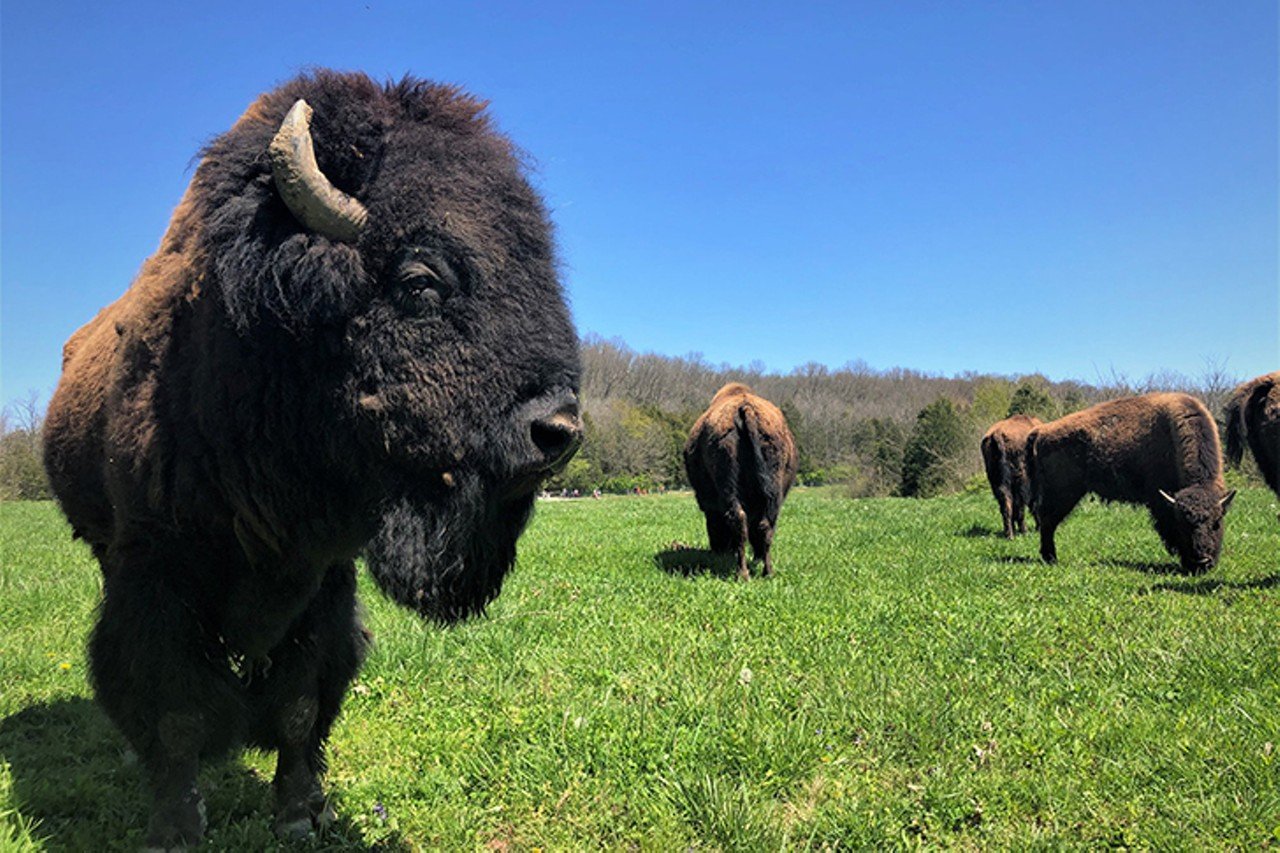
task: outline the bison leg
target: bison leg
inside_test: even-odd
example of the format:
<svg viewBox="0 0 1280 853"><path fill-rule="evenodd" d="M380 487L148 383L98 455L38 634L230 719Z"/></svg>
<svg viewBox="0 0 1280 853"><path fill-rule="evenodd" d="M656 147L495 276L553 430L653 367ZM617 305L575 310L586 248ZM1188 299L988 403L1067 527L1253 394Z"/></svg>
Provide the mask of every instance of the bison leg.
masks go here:
<svg viewBox="0 0 1280 853"><path fill-rule="evenodd" d="M149 779L153 803L146 841L147 847L165 849L199 841L205 829L204 805L196 783L200 760L226 751L240 736L244 719L243 697L223 651L186 603L168 587L168 573L121 561L103 571L106 581L100 615L89 644L90 671L99 703L141 758Z"/></svg>
<svg viewBox="0 0 1280 853"><path fill-rule="evenodd" d="M1013 525L1014 531L1018 534L1025 534L1027 531L1025 519L1025 511L1026 507L1023 498L1015 492L1012 500L1013 508Z"/></svg>
<svg viewBox="0 0 1280 853"><path fill-rule="evenodd" d="M763 575L770 578L773 574L773 567L771 559L771 546L774 535L774 525L768 519L761 518L750 529L750 539L753 553L756 559L762 559L764 564Z"/></svg>
<svg viewBox="0 0 1280 853"><path fill-rule="evenodd" d="M705 514L706 526L710 550L716 553L728 553L734 549L734 537L730 525L726 520L728 515L713 511Z"/></svg>
<svg viewBox="0 0 1280 853"><path fill-rule="evenodd" d="M1174 555L1178 554L1177 519L1172 509L1162 498L1147 505L1156 531L1160 537L1163 545L1169 554Z"/></svg>
<svg viewBox="0 0 1280 853"><path fill-rule="evenodd" d="M269 654L270 666L263 677L254 679L250 685L257 714L254 737L266 747L278 749L277 769L273 784L276 801L275 831L284 838L303 838L324 827L335 817L322 790L321 779L326 766L324 747L347 687L360 667L366 644L355 601L355 567L350 563L330 566L317 593L284 640Z"/></svg>
<svg viewBox="0 0 1280 853"><path fill-rule="evenodd" d="M1014 538L1014 514L1013 499L1008 490L1002 487L998 491L996 495L1001 515L1003 528L1003 534L1005 538L1010 539Z"/></svg>
<svg viewBox="0 0 1280 853"><path fill-rule="evenodd" d="M1052 564L1057 562L1056 548L1054 538L1057 522L1050 523L1042 517L1039 524L1040 544L1040 553L1043 561Z"/></svg>
<svg viewBox="0 0 1280 853"><path fill-rule="evenodd" d="M740 580L749 580L750 576L746 553L748 534L747 516L744 510L739 506L734 506L725 517L725 522L729 527L732 533L736 560L738 568L738 576Z"/></svg>

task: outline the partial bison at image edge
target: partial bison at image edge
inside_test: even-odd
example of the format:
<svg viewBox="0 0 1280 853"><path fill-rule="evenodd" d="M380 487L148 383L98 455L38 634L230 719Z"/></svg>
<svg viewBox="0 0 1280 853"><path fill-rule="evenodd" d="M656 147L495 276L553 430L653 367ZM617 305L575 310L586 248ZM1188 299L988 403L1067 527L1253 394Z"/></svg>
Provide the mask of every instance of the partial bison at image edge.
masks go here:
<svg viewBox="0 0 1280 853"><path fill-rule="evenodd" d="M1235 466L1241 463L1246 444L1250 450L1266 484L1276 495L1280 497L1280 371L1259 376L1240 385L1234 390L1224 409L1226 428L1226 458Z"/></svg>
<svg viewBox="0 0 1280 853"><path fill-rule="evenodd" d="M1145 505L1165 548L1179 559L1183 573L1200 574L1216 565L1223 539L1222 522L1236 491L1226 491L1222 476L1222 458L1216 422L1202 403L1183 393L1156 393L1104 402L1032 429L1027 440L1027 455L1032 494L1032 510L1039 528L1042 558L1047 562L1056 562L1055 531L1084 495L1091 492L1103 500Z"/></svg>
<svg viewBox="0 0 1280 853"><path fill-rule="evenodd" d="M204 806L195 782L200 762L246 743L277 750L276 829L283 837L306 835L333 817L321 788L324 743L368 643L355 600L355 558L364 551L381 590L424 616L446 623L480 612L499 591L542 480L564 467L580 443L578 344L556 272L551 229L543 204L524 176L520 152L492 126L482 103L456 89L410 78L382 85L365 76L320 70L295 79L256 100L228 132L210 142L160 245L124 295L71 337L64 350L63 376L47 411L45 459L50 481L76 536L86 540L102 567L105 594L89 646L91 677L99 703L142 758L154 797L146 845L165 849L197 841L205 829Z"/></svg>
<svg viewBox="0 0 1280 853"><path fill-rule="evenodd" d="M796 477L799 461L795 443L781 410L739 382L724 385L692 427L683 452L686 471L700 510L704 513L711 551L722 554L734 553L740 580L751 577L745 552L748 541L756 558L764 561L763 576L773 575L771 548L780 508Z"/></svg>

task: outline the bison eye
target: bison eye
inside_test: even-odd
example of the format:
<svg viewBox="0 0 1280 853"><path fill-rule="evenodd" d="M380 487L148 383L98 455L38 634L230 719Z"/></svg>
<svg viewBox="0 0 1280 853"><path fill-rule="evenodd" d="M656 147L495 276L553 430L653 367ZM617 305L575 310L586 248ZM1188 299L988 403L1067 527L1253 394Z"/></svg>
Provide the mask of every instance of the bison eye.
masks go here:
<svg viewBox="0 0 1280 853"><path fill-rule="evenodd" d="M457 290L457 279L450 266L440 258L420 250L409 251L395 270L395 289L407 308L419 309L437 306Z"/></svg>

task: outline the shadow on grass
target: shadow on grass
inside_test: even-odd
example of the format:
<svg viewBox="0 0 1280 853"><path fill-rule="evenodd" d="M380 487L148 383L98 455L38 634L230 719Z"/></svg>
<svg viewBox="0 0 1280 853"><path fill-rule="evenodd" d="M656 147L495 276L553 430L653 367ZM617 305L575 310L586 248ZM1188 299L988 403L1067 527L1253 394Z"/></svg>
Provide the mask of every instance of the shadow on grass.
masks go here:
<svg viewBox="0 0 1280 853"><path fill-rule="evenodd" d="M76 697L30 706L0 721L0 760L8 764L12 781L12 804L18 815L34 824L32 839L56 850L138 850L142 845L149 803L143 769L129 755L126 743L91 699ZM277 843L270 831L272 796L269 781L235 761L215 763L200 773L200 786L207 804L210 827L207 839L214 848L319 849L343 851L410 850L398 834L371 844L364 839L359 827L341 813L340 797L334 797L339 817L318 842Z"/></svg>
<svg viewBox="0 0 1280 853"><path fill-rule="evenodd" d="M668 574L684 577L707 574L723 579L730 580L737 579L737 565L733 554L718 554L708 549L693 548L673 542L672 546L655 554L654 562L657 567Z"/></svg>
<svg viewBox="0 0 1280 853"><path fill-rule="evenodd" d="M1147 574L1178 576L1186 576L1179 562L1171 560L1164 562L1144 561L1109 558L1097 561L1098 566L1122 568Z"/></svg>
<svg viewBox="0 0 1280 853"><path fill-rule="evenodd" d="M1010 564L1040 564L1048 566L1039 556L1013 555L1002 555L994 558L995 562Z"/></svg>
<svg viewBox="0 0 1280 853"><path fill-rule="evenodd" d="M1193 595L1209 595L1221 590L1235 591L1264 590L1280 587L1280 572L1264 578L1248 581L1229 581L1213 578L1189 578L1182 582L1162 582L1146 588L1141 592L1167 591Z"/></svg>
<svg viewBox="0 0 1280 853"><path fill-rule="evenodd" d="M996 537L1003 538L1003 530L991 527L981 524L976 523L965 529L956 532L954 535L965 538L977 538Z"/></svg>

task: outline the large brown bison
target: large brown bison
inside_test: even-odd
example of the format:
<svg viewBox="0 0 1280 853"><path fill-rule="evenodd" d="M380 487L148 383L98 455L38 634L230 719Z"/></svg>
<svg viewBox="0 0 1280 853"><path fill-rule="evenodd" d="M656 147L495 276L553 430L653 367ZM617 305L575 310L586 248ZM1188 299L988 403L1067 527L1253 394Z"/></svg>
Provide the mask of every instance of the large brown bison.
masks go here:
<svg viewBox="0 0 1280 853"><path fill-rule="evenodd" d="M1031 429L1043 423L1037 418L1022 414L1015 414L994 424L982 438L981 451L988 480L1001 513L1004 537L1012 539L1016 533L1026 533L1025 509L1030 499L1025 456L1027 437Z"/></svg>
<svg viewBox="0 0 1280 853"><path fill-rule="evenodd" d="M1043 560L1056 562L1055 530L1087 492L1106 500L1146 505L1165 547L1179 558L1184 572L1201 573L1215 566L1222 543L1222 520L1236 492L1225 490L1217 426L1205 406L1193 397L1177 393L1156 393L1102 403L1033 429L1028 438L1028 462L1032 491L1032 509L1038 522Z"/></svg>
<svg viewBox="0 0 1280 853"><path fill-rule="evenodd" d="M749 541L755 557L763 560L765 577L773 574L770 550L780 508L795 479L799 456L781 410L740 383L729 383L717 392L707 410L694 424L684 450L684 463L700 509L704 513L711 550L718 553L735 553L740 579L750 578L745 545Z"/></svg>
<svg viewBox="0 0 1280 853"><path fill-rule="evenodd" d="M1248 381L1235 389L1224 410L1226 425L1226 456L1231 463L1237 465L1241 462L1246 442L1251 451L1267 485L1280 497L1280 372L1273 372Z"/></svg>
<svg viewBox="0 0 1280 853"><path fill-rule="evenodd" d="M580 442L578 342L558 282L548 219L511 143L491 126L482 103L453 88L412 79L382 85L362 75L320 71L291 81L255 101L228 132L210 142L160 245L126 293L70 338L46 425L46 463L54 489L76 535L88 541L104 572L104 598L88 651L98 701L142 758L154 797L146 843L157 848L193 842L204 830L203 804L196 785L198 763L245 743L277 750L276 829L283 835L305 834L332 817L321 789L325 741L367 643L355 602L355 557L364 551L381 590L419 613L446 623L479 612L498 592L542 479L565 464Z"/></svg>

